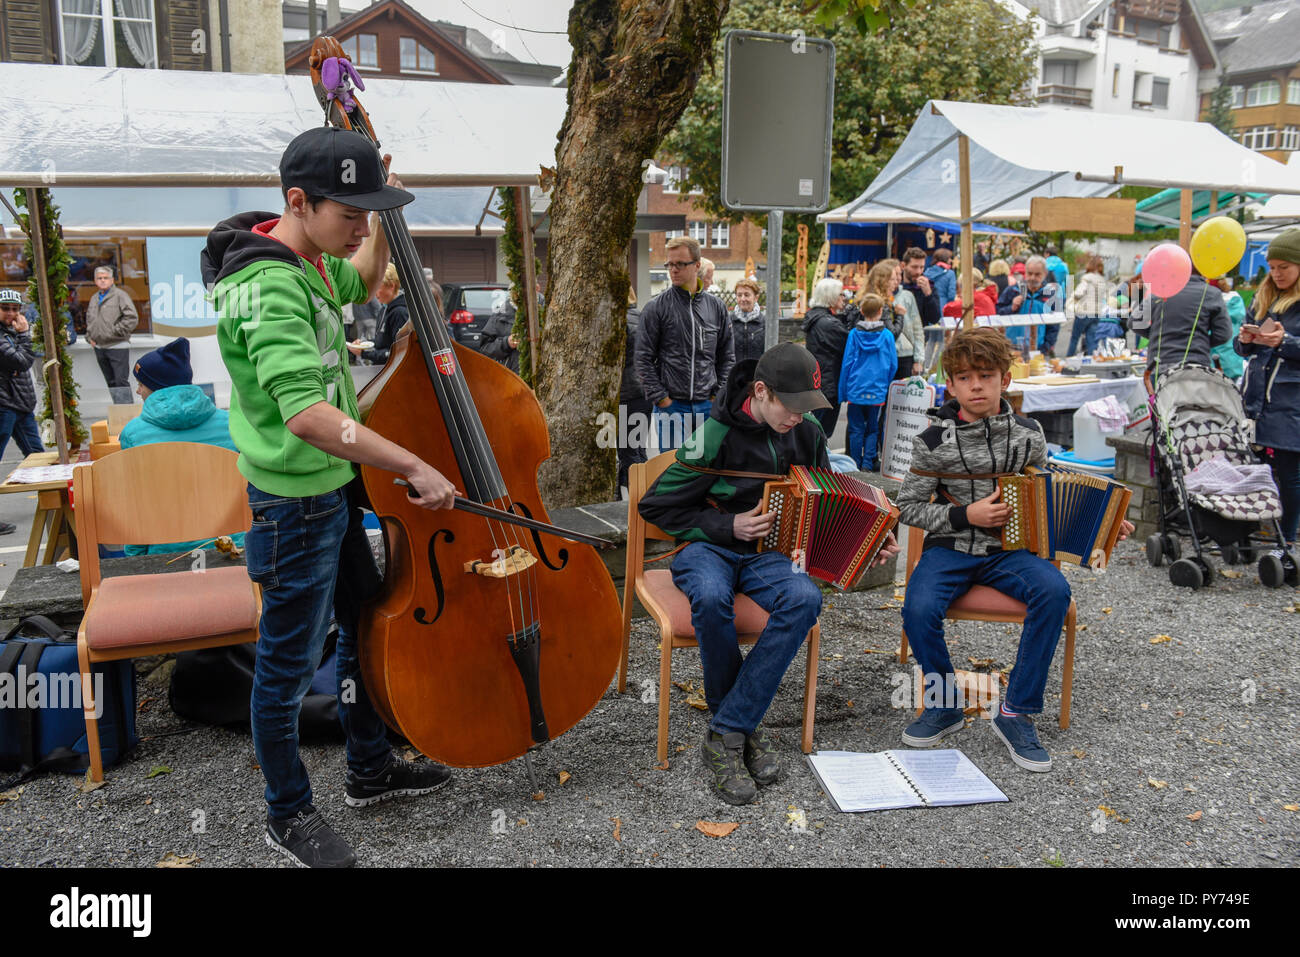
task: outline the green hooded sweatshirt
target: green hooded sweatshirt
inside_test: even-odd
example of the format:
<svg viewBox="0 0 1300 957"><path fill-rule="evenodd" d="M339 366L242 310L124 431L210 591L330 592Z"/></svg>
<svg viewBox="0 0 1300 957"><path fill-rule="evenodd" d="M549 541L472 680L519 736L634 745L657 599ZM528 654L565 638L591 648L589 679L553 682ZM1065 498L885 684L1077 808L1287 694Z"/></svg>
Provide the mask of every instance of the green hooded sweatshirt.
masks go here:
<svg viewBox="0 0 1300 957"><path fill-rule="evenodd" d="M345 343L342 305L367 301L370 292L352 263L323 254L322 261L329 285L315 266L266 233L278 219L273 213L252 212L238 215L221 223L209 234L202 258L204 280L212 286L219 317L217 332L219 349L232 382L229 432L240 453L238 463L241 473L261 491L286 497L308 497L330 492L348 483L356 473L352 462L332 456L292 434L284 423L308 407L324 400L354 420L359 416Z"/></svg>

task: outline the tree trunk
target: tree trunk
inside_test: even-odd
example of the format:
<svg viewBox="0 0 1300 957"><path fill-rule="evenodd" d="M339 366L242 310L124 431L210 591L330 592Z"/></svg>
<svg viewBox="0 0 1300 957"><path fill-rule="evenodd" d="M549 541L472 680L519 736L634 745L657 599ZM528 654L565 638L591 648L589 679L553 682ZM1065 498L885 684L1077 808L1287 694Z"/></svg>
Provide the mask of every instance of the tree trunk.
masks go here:
<svg viewBox="0 0 1300 957"><path fill-rule="evenodd" d="M627 262L644 166L691 100L701 68L710 55L730 0L576 0L569 16L569 36L574 51L569 77L568 112L559 136L555 185L551 201L546 324L542 336L536 391L547 418L552 456L541 468L540 487L549 509L613 498L617 450L599 447L597 418L603 411L616 413L626 338Z"/></svg>

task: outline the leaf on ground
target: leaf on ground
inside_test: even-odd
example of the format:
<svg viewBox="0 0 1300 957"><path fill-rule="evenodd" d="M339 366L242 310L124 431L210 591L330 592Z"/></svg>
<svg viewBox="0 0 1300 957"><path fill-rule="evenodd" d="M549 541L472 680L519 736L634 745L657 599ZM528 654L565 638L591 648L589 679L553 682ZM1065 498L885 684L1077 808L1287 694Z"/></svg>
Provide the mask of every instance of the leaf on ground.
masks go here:
<svg viewBox="0 0 1300 957"><path fill-rule="evenodd" d="M609 820L614 823L614 827L612 836L615 841L621 842L621 818L617 817L609 818Z"/></svg>
<svg viewBox="0 0 1300 957"><path fill-rule="evenodd" d="M154 766L146 776L147 780L160 775L173 773L170 767L163 765Z"/></svg>
<svg viewBox="0 0 1300 957"><path fill-rule="evenodd" d="M851 699L846 701L846 705L849 709L854 707L854 701Z"/></svg>
<svg viewBox="0 0 1300 957"><path fill-rule="evenodd" d="M157 862L155 866L159 868L192 868L200 859L197 853L193 853L181 856L173 852L169 852L162 859Z"/></svg>
<svg viewBox="0 0 1300 957"><path fill-rule="evenodd" d="M1081 749L1075 749L1071 752L1076 759L1081 759L1087 756L1086 750Z"/></svg>
<svg viewBox="0 0 1300 957"><path fill-rule="evenodd" d="M78 790L82 793L89 793L100 788L104 787L107 782L106 779L94 782L91 778L91 773L89 768L82 783L78 786Z"/></svg>
<svg viewBox="0 0 1300 957"><path fill-rule="evenodd" d="M1131 819L1130 818L1120 817L1115 810L1105 805L1099 805L1098 809L1102 811L1107 818L1113 819L1120 823L1129 823Z"/></svg>
<svg viewBox="0 0 1300 957"><path fill-rule="evenodd" d="M1164 789L1168 787L1168 782L1163 780L1158 780L1153 777L1149 776L1147 782L1150 786L1158 790Z"/></svg>
<svg viewBox="0 0 1300 957"><path fill-rule="evenodd" d="M1231 579L1238 579L1243 577L1243 571L1224 568L1220 568L1219 572L1223 577Z"/></svg>
<svg viewBox="0 0 1300 957"><path fill-rule="evenodd" d="M531 795L532 800L539 802L545 800L545 794L544 790L539 790Z"/></svg>
<svg viewBox="0 0 1300 957"><path fill-rule="evenodd" d="M726 837L739 827L738 822L714 822L699 820L696 825L696 829L705 835L716 838Z"/></svg>
<svg viewBox="0 0 1300 957"><path fill-rule="evenodd" d="M1289 804L1287 805L1283 805L1283 809L1291 812L1295 812L1300 811L1300 804Z"/></svg>
<svg viewBox="0 0 1300 957"><path fill-rule="evenodd" d="M559 772L558 779L561 786L565 785L571 777L570 773L563 770Z"/></svg>
<svg viewBox="0 0 1300 957"><path fill-rule="evenodd" d="M706 711L709 710L707 701L702 692L695 692L687 696L686 704L693 708Z"/></svg>
<svg viewBox="0 0 1300 957"><path fill-rule="evenodd" d="M869 654L884 654L891 655L895 652L891 650L885 650L873 648L864 648L862 653Z"/></svg>
<svg viewBox="0 0 1300 957"><path fill-rule="evenodd" d="M669 761L665 760L655 766L659 769L664 771L669 770Z"/></svg>
<svg viewBox="0 0 1300 957"><path fill-rule="evenodd" d="M406 748L403 753L403 759L408 762L414 762L418 761L419 756L415 751L410 748Z"/></svg>
<svg viewBox="0 0 1300 957"><path fill-rule="evenodd" d="M894 599L900 601L904 600L904 591L896 589L894 593Z"/></svg>
<svg viewBox="0 0 1300 957"><path fill-rule="evenodd" d="M1200 820L1204 811L1198 810L1193 813L1185 816L1190 821L1196 821Z"/></svg>
<svg viewBox="0 0 1300 957"><path fill-rule="evenodd" d="M1101 609L1103 614L1110 614L1113 609L1109 606Z"/></svg>
<svg viewBox="0 0 1300 957"><path fill-rule="evenodd" d="M1171 636L1166 634L1158 634L1157 636L1149 640L1149 644L1157 644L1168 643L1172 641Z"/></svg>
<svg viewBox="0 0 1300 957"><path fill-rule="evenodd" d="M692 682L674 681L674 686L687 693L690 693L696 690Z"/></svg>
<svg viewBox="0 0 1300 957"><path fill-rule="evenodd" d="M0 793L0 804L9 801L16 801L25 789L25 784L16 788L6 791Z"/></svg>
<svg viewBox="0 0 1300 957"><path fill-rule="evenodd" d="M968 656L968 660L975 668L989 668L993 667L997 660L993 658L977 658Z"/></svg>
<svg viewBox="0 0 1300 957"><path fill-rule="evenodd" d="M523 826L527 826L527 819L522 817L516 820L516 825L521 827Z"/></svg>

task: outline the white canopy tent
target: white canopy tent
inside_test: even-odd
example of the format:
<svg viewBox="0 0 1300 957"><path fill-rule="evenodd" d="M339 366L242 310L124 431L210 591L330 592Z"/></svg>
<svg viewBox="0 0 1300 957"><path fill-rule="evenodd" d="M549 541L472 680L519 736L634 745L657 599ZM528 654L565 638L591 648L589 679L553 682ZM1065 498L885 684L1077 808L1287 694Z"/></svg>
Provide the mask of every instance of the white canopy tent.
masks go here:
<svg viewBox="0 0 1300 957"><path fill-rule="evenodd" d="M285 146L296 134L323 123L323 112L307 75L259 75L16 64L0 64L0 84L12 103L22 103L22 131L0 143L0 185L23 187L72 186L279 186L278 163ZM405 186L531 186L542 166L554 166L556 137L567 108L565 90L537 87L382 79L358 96Z"/></svg>
<svg viewBox="0 0 1300 957"><path fill-rule="evenodd" d="M1278 224L1300 222L1300 195L1275 195L1265 202L1257 215L1257 220L1270 220ZM1286 167L1296 181L1300 184L1300 151L1291 153Z"/></svg>
<svg viewBox="0 0 1300 957"><path fill-rule="evenodd" d="M1191 225L1191 189L1300 195L1300 179L1284 165L1242 146L1206 123L933 100L922 108L901 146L867 189L852 202L818 216L820 222L880 221L885 218L948 219L962 223L962 301L967 304L967 322L974 322L970 271L973 255L970 224L976 220L1028 219L1032 197L1102 197L1125 185L1182 188L1184 245Z"/></svg>

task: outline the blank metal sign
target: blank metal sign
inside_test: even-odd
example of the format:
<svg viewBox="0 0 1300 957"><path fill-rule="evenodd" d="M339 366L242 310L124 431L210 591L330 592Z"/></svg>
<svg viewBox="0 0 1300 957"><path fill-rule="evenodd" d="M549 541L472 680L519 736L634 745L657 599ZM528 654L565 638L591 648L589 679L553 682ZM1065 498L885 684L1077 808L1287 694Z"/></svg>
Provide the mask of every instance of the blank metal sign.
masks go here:
<svg viewBox="0 0 1300 957"><path fill-rule="evenodd" d="M725 50L722 164L722 201L731 210L817 212L825 210L829 203L830 154L834 89L834 45L830 40L733 29L727 36Z"/></svg>

